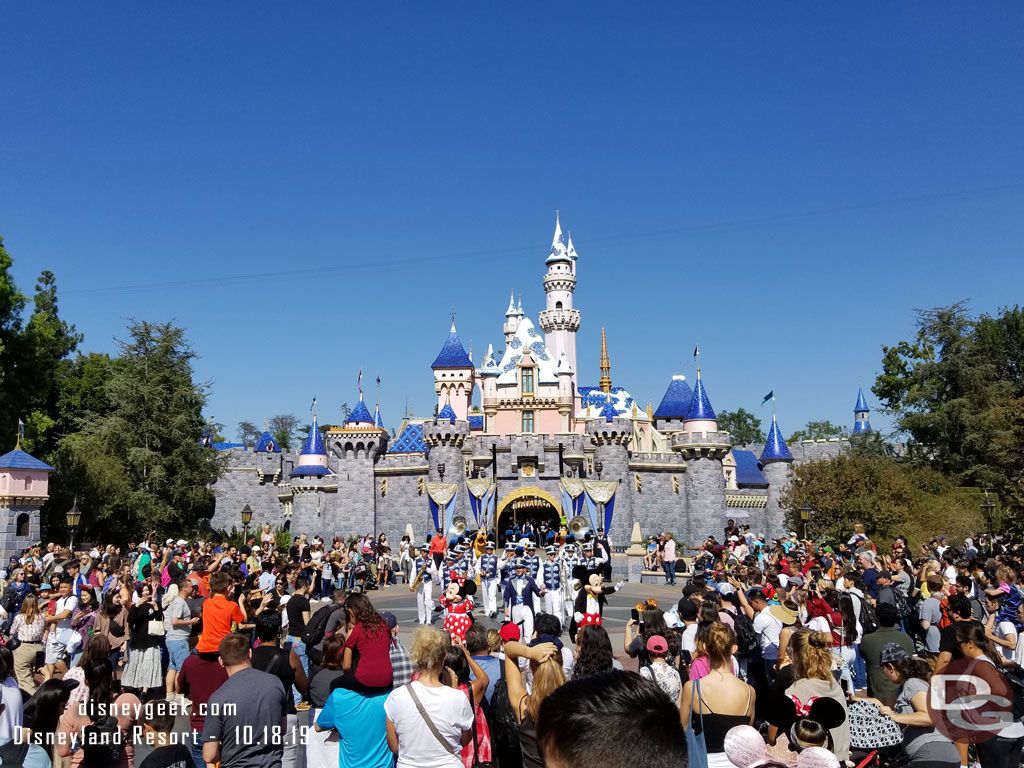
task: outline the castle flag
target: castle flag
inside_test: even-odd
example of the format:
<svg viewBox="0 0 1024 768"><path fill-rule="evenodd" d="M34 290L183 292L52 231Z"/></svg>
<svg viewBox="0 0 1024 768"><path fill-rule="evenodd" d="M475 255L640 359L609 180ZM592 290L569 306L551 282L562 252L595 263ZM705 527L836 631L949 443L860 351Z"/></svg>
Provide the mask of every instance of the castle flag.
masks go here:
<svg viewBox="0 0 1024 768"><path fill-rule="evenodd" d="M762 406L767 402L774 399L774 392L773 390L764 396L764 397L761 404Z"/></svg>
<svg viewBox="0 0 1024 768"><path fill-rule="evenodd" d="M699 354L699 345L696 345L694 351L693 356L695 361L698 358Z"/></svg>
<svg viewBox="0 0 1024 768"><path fill-rule="evenodd" d="M358 373L357 382L357 388L360 394L362 394L362 381L363 373L361 368Z"/></svg>
<svg viewBox="0 0 1024 768"><path fill-rule="evenodd" d="M310 408L310 413L313 413L316 405L317 399L314 395Z"/></svg>

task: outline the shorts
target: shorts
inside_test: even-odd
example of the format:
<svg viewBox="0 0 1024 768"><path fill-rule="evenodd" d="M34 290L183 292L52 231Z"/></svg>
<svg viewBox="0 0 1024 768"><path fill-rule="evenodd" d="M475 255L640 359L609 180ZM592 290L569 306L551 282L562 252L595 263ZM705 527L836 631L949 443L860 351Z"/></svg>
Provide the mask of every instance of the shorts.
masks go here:
<svg viewBox="0 0 1024 768"><path fill-rule="evenodd" d="M187 639L174 639L168 638L165 643L169 658L169 668L173 671L180 671L184 662L190 654L189 644Z"/></svg>

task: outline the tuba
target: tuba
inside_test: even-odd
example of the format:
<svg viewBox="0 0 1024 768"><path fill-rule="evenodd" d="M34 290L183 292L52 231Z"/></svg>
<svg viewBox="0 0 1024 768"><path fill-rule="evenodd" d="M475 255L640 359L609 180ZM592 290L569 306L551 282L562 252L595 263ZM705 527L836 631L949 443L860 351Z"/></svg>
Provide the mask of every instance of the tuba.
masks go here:
<svg viewBox="0 0 1024 768"><path fill-rule="evenodd" d="M590 531L590 524L586 517L581 515L577 515L570 520L568 526L568 530L577 539L584 538Z"/></svg>
<svg viewBox="0 0 1024 768"><path fill-rule="evenodd" d="M459 537L463 536L468 527L468 524L466 518L462 516L454 516L448 529L448 535L451 536Z"/></svg>

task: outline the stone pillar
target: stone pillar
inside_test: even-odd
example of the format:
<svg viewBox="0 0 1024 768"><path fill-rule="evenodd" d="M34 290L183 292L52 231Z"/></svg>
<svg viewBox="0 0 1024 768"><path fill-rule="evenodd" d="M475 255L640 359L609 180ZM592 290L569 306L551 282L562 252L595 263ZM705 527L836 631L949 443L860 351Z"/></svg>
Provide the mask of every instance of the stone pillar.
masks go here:
<svg viewBox="0 0 1024 768"><path fill-rule="evenodd" d="M769 484L766 505L762 522L760 522L761 530L755 530L754 533L764 533L767 541L781 536L785 529L785 511L782 507L780 501L782 495L788 487L792 479L791 470L792 460L773 460L763 462L762 473Z"/></svg>
<svg viewBox="0 0 1024 768"><path fill-rule="evenodd" d="M598 418L587 421L586 432L596 447L594 458L595 466L599 461L603 467L599 477L596 471L587 479L618 480L618 485L615 500L611 530L605 532L610 536L613 546L625 546L630 540L633 523L633 494L630 486L629 457L628 446L633 436L633 426L630 420L617 418L610 420Z"/></svg>
<svg viewBox="0 0 1024 768"><path fill-rule="evenodd" d="M457 420L453 422L446 419L435 422L427 422L423 424L423 432L424 440L429 447L428 460L429 473L428 482L458 482L459 486L454 514L470 519L465 480L465 464L462 450L470 431L469 422ZM429 519L429 511L424 508L425 519ZM441 463L445 469L443 479L440 470ZM446 520L446 527L451 521ZM425 508L428 502L424 499Z"/></svg>
<svg viewBox="0 0 1024 768"><path fill-rule="evenodd" d="M672 448L681 454L687 466L684 478L688 507L688 546L699 546L710 534L720 539L727 515L723 460L731 449L731 441L728 432L679 432L672 435Z"/></svg>

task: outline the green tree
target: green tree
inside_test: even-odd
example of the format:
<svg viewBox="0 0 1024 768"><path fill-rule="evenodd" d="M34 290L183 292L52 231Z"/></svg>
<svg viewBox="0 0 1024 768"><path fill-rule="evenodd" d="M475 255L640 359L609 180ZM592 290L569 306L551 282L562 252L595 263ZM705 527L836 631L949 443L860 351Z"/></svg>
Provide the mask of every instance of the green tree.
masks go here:
<svg viewBox="0 0 1024 768"><path fill-rule="evenodd" d="M58 379L61 361L74 351L82 337L59 316L56 283L53 273L43 270L36 283L31 312L26 323L23 313L29 303L16 285L11 274L12 260L0 237L0 444L14 443L18 420L25 422L25 439L22 446L27 450L44 455L52 445L47 445L47 435L57 420Z"/></svg>
<svg viewBox="0 0 1024 768"><path fill-rule="evenodd" d="M284 451L290 451L295 444L293 440L293 435L298 427L299 421L293 414L278 414L271 418L268 423L268 430L273 437L277 445Z"/></svg>
<svg viewBox="0 0 1024 768"><path fill-rule="evenodd" d="M787 510L787 526L800 531L800 504L809 503L813 510L808 527L809 534L815 537L823 536L834 541L845 541L851 536L854 523L862 523L869 537L882 543L898 535L905 535L914 546L937 535L945 535L952 540L985 530L976 495L956 487L953 481L928 467L850 452L830 460L803 463L793 468L793 481L781 498Z"/></svg>
<svg viewBox="0 0 1024 768"><path fill-rule="evenodd" d="M914 340L883 347L883 369L872 390L895 417L899 430L910 435L914 459L951 477L958 485L994 489L1019 514L1024 498L1024 314L1019 307L1004 309L994 316L971 317L963 301L954 305L917 311L917 330Z"/></svg>
<svg viewBox="0 0 1024 768"><path fill-rule="evenodd" d="M248 447L252 447L261 434L255 424L247 421L240 421L237 426L237 434L240 441Z"/></svg>
<svg viewBox="0 0 1024 768"><path fill-rule="evenodd" d="M747 445L764 442L766 437L760 426L760 419L752 413L741 407L736 412L720 411L717 415L719 428L730 433L734 445Z"/></svg>
<svg viewBox="0 0 1024 768"><path fill-rule="evenodd" d="M792 433L788 438L788 442L795 443L805 440L813 440L849 437L849 431L845 426L841 426L834 424L827 420L823 421L812 421L807 423L805 427Z"/></svg>
<svg viewBox="0 0 1024 768"><path fill-rule="evenodd" d="M192 381L193 353L181 329L169 323L130 322L128 339L118 343L120 352L117 364L109 367L104 387L107 402L103 413L86 412L79 420L79 428L61 439L52 459L57 470L51 486L51 498L43 513L59 525L59 517L75 498L82 512L83 534L107 540L121 540L153 530L192 531L213 512L213 494L209 486L217 479L220 465L216 453L199 445L205 424L202 414L209 385Z"/></svg>

